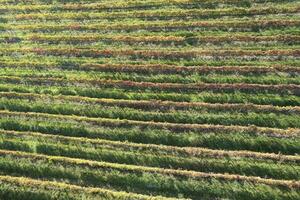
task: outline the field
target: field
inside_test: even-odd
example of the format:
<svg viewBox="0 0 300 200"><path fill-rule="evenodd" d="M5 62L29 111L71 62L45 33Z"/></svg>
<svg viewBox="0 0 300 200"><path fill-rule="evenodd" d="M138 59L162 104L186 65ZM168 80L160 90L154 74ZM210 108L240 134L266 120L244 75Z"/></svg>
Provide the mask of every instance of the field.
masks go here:
<svg viewBox="0 0 300 200"><path fill-rule="evenodd" d="M0 200L150 200L187 199L203 200L224 199L247 200L300 200L300 2L296 0L0 0Z"/></svg>

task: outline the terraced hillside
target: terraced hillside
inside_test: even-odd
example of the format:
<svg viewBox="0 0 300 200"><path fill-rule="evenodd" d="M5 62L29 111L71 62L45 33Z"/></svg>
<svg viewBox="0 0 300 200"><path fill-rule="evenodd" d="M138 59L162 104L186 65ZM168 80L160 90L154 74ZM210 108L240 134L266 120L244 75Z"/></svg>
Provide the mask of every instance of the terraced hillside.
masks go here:
<svg viewBox="0 0 300 200"><path fill-rule="evenodd" d="M296 200L300 198L300 4L297 0L82 0L0 0L0 200L85 200L90 199L113 200L179 199Z"/></svg>

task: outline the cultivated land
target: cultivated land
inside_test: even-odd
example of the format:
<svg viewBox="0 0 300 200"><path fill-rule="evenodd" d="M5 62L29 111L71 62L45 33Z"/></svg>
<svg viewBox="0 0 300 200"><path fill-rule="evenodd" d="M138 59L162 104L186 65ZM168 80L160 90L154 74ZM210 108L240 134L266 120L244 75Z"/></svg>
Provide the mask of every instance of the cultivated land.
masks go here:
<svg viewBox="0 0 300 200"><path fill-rule="evenodd" d="M91 199L114 200L180 199L295 200L300 198L300 2L296 0L57 0L0 0L0 199L11 200L84 200Z"/></svg>

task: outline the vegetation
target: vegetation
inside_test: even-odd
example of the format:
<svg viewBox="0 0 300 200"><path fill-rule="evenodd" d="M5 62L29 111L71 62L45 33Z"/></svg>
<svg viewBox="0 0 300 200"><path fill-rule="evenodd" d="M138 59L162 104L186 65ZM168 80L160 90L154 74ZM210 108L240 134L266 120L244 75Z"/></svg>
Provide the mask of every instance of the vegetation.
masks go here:
<svg viewBox="0 0 300 200"><path fill-rule="evenodd" d="M295 0L103 0L0 0L0 96L0 199L65 200L101 199L105 200L224 199L249 200L300 200L300 28L300 3Z"/></svg>

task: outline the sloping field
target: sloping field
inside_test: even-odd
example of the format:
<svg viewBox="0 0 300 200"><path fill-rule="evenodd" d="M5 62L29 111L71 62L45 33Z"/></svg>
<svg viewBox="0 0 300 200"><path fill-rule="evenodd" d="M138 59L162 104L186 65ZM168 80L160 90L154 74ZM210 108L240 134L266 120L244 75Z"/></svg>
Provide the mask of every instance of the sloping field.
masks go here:
<svg viewBox="0 0 300 200"><path fill-rule="evenodd" d="M216 199L257 200L300 200L300 2L296 0L55 0L0 0L0 200L88 200L96 199L107 200Z"/></svg>

